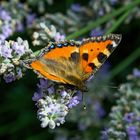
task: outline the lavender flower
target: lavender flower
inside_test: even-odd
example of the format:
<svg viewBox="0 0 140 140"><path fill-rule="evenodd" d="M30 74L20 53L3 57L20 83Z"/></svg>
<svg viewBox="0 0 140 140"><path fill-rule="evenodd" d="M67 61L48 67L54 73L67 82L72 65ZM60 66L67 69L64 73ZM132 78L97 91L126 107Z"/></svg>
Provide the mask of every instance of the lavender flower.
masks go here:
<svg viewBox="0 0 140 140"><path fill-rule="evenodd" d="M34 14L28 14L26 17L26 21L27 19L26 23L28 27L32 27L31 26L33 23L35 19L36 15Z"/></svg>
<svg viewBox="0 0 140 140"><path fill-rule="evenodd" d="M33 101L37 101L42 98L42 91L41 90L37 90L39 91L35 92L32 98Z"/></svg>
<svg viewBox="0 0 140 140"><path fill-rule="evenodd" d="M5 24L7 25L4 25L0 28L2 28L2 34L6 37L4 38L8 38L11 34L12 36L13 30L12 32L12 28L10 24Z"/></svg>
<svg viewBox="0 0 140 140"><path fill-rule="evenodd" d="M11 50L10 45L6 40L5 42L0 44L0 53L2 57L7 58L12 58L12 53L11 55L12 51L12 48Z"/></svg>
<svg viewBox="0 0 140 140"><path fill-rule="evenodd" d="M131 123L134 119L134 115L136 115L132 112L130 113L126 113L124 117L124 119L127 123Z"/></svg>
<svg viewBox="0 0 140 140"><path fill-rule="evenodd" d="M10 36L13 32L12 27L12 22L13 24L12 19L9 13L10 12L8 12L2 8L0 8L0 18L1 24L0 35L0 39L3 40L4 40Z"/></svg>
<svg viewBox="0 0 140 140"><path fill-rule="evenodd" d="M25 52L24 47L23 45L20 45L16 42L14 42L13 45L13 50L15 50L16 54L21 55L23 55L25 53L24 50Z"/></svg>
<svg viewBox="0 0 140 140"><path fill-rule="evenodd" d="M108 135L107 129L101 132L102 136L101 135L101 140L109 140Z"/></svg>
<svg viewBox="0 0 140 140"><path fill-rule="evenodd" d="M0 40L2 41L6 39L6 37L2 34L0 34Z"/></svg>
<svg viewBox="0 0 140 140"><path fill-rule="evenodd" d="M19 1L10 1L10 5L8 2L1 2L0 11L0 23L1 27L0 32L0 39L4 40L11 36L15 31L23 31L25 28L23 20L26 19L27 19L27 26L30 26L32 23L34 19L33 13L32 15L28 13L30 12L29 8L27 8L26 4L19 3Z"/></svg>
<svg viewBox="0 0 140 140"><path fill-rule="evenodd" d="M69 101L68 108L72 108L76 106L80 103L79 98L78 96L75 96Z"/></svg>
<svg viewBox="0 0 140 140"><path fill-rule="evenodd" d="M103 16L105 13L103 8L100 8L98 12L99 17L100 16Z"/></svg>
<svg viewBox="0 0 140 140"><path fill-rule="evenodd" d="M95 28L97 29L93 29L90 33L90 35L91 37L103 35L104 33L104 31L100 28Z"/></svg>
<svg viewBox="0 0 140 140"><path fill-rule="evenodd" d="M33 101L36 101L37 103L38 110L37 115L40 121L42 122L41 125L43 128L49 126L49 128L53 129L57 126L64 123L65 121L65 117L66 117L68 113L71 108L76 106L80 101L77 95L74 94L78 94L80 93L75 91L70 90L66 91L65 87L61 87L61 86L56 88L56 86L54 89L54 83L48 80L44 79L40 79L40 83L36 85L38 86L38 89L36 93L35 91L33 98L32 96ZM74 96L72 96L73 94L75 95Z"/></svg>
<svg viewBox="0 0 140 140"><path fill-rule="evenodd" d="M62 35L58 32L57 32L54 37L54 40L57 42L64 41L65 39L65 35L62 34Z"/></svg>
<svg viewBox="0 0 140 140"><path fill-rule="evenodd" d="M71 5L71 10L75 12L80 12L81 8L81 5L78 3L74 4Z"/></svg>
<svg viewBox="0 0 140 140"><path fill-rule="evenodd" d="M140 90L139 84L140 80L139 76L133 76L133 78L129 79L130 81L126 83L121 85L119 91L120 92L116 94L117 98L118 96L117 103L112 109L110 116L111 121L108 124L108 128L105 133L108 135L108 139L117 138L122 139L129 138L129 140L137 140L139 139L140 121L139 122L140 111L139 113L140 106L139 102L140 96L139 92Z"/></svg>
<svg viewBox="0 0 140 140"><path fill-rule="evenodd" d="M65 116L67 115L68 111L68 107L60 102L60 104L58 99L58 101L52 97L46 96L46 98L44 99L40 99L38 102L38 106L39 108L38 113L38 117L41 122L42 120L42 124L41 125L43 128L47 126L48 124L50 128L53 129L56 127L54 126L59 126L59 125L64 123L65 121Z"/></svg>
<svg viewBox="0 0 140 140"><path fill-rule="evenodd" d="M11 20L11 16L10 16L9 12L5 11L4 9L0 8L0 19L10 21Z"/></svg>
<svg viewBox="0 0 140 140"><path fill-rule="evenodd" d="M46 24L43 22L42 23L41 22L37 28L39 28L37 29L41 31L37 32L34 32L33 35L34 40L33 41L33 45L47 45L45 44L49 43L50 40L58 42L63 41L64 41L65 37L65 35L61 34L58 32L56 30L55 26L51 25L49 29Z"/></svg>
<svg viewBox="0 0 140 140"><path fill-rule="evenodd" d="M23 67L20 65L21 59L25 59L27 57L31 57L32 52L29 48L28 43L27 41L23 41L21 38L17 38L17 41L1 41L0 44L0 57L1 61L0 68L0 75L2 75L4 76L4 80L8 83L13 81L22 77L24 72L25 72L25 67Z"/></svg>
<svg viewBox="0 0 140 140"><path fill-rule="evenodd" d="M130 140L139 140L139 139L137 131L137 127L135 126L129 126L126 131L127 131L127 132L129 139Z"/></svg>
<svg viewBox="0 0 140 140"><path fill-rule="evenodd" d="M140 70L139 70L135 68L133 71L133 76L139 78L140 76Z"/></svg>
<svg viewBox="0 0 140 140"><path fill-rule="evenodd" d="M47 90L47 89L49 85L48 85L49 83L47 82L49 81L42 78L38 81L41 83L37 84L38 88L43 90Z"/></svg>
<svg viewBox="0 0 140 140"><path fill-rule="evenodd" d="M12 72L8 73L3 75L5 76L3 77L6 83L11 83L9 82L15 81L15 74Z"/></svg>
<svg viewBox="0 0 140 140"><path fill-rule="evenodd" d="M16 25L16 30L19 32L23 32L25 27L24 26L24 25L19 22L17 22Z"/></svg>

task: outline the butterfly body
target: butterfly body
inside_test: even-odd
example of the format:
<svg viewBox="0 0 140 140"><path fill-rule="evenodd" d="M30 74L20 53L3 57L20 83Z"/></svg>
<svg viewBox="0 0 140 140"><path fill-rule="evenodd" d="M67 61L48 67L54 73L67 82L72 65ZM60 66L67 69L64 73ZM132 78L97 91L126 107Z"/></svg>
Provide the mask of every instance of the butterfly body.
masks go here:
<svg viewBox="0 0 140 140"><path fill-rule="evenodd" d="M113 51L119 43L121 39L121 35L120 35L110 34L112 35L95 37L83 40L81 43L77 43L73 41L66 41L57 43L53 43L49 44L46 48L43 49L37 59L31 62L30 66L36 71L44 77L56 82L60 82L60 83L72 85L83 91L85 91L86 90L85 81L100 68L100 67Z"/></svg>

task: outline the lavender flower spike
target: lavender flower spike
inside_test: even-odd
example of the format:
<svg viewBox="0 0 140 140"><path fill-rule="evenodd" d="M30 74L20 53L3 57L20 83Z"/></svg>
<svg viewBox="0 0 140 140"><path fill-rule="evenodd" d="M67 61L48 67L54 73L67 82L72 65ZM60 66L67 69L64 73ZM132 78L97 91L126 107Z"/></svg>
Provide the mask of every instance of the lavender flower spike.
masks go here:
<svg viewBox="0 0 140 140"><path fill-rule="evenodd" d="M128 137L129 135L129 140L139 140L138 134L137 131L137 127L135 126L129 126L126 131L127 131Z"/></svg>
<svg viewBox="0 0 140 140"><path fill-rule="evenodd" d="M36 101L37 103L38 110L37 114L38 118L41 122L41 127L43 127L43 128L48 126L49 128L53 129L57 126L59 126L65 122L65 118L67 115L70 109L80 103L81 99L80 101L81 98L79 98L80 93L74 90L74 91L71 90L61 86L55 87L53 82L45 79L40 79L40 83L38 84L37 85L38 89L36 93L35 91L33 98L32 96L33 101ZM76 94L78 95L75 95Z"/></svg>
<svg viewBox="0 0 140 140"><path fill-rule="evenodd" d="M30 57L31 58L32 51L29 48L28 42L25 39L25 41L20 38L17 38L17 41L11 41L13 40L7 41L0 41L0 61L1 59L0 68L0 75L3 75L3 77L7 84L8 83L9 83L16 80L16 79L20 79L23 75L24 72L26 68L20 65L21 58L22 60Z"/></svg>
<svg viewBox="0 0 140 140"><path fill-rule="evenodd" d="M68 111L68 107L57 100L52 97L46 96L46 98L44 99L40 99L38 102L38 106L39 108L38 113L38 117L40 121L42 121L41 125L43 128L47 126L48 126L52 129L53 129L57 126L59 126L59 125L64 123L65 121L65 116L67 115Z"/></svg>

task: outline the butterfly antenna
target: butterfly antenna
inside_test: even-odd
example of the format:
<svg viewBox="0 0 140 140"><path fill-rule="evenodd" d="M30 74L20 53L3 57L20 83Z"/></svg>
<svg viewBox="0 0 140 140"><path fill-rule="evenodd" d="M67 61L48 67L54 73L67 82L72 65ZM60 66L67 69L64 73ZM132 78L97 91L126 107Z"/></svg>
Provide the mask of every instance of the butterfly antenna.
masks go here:
<svg viewBox="0 0 140 140"><path fill-rule="evenodd" d="M114 83L110 83L110 86L108 83L105 85L96 85L96 87L108 88L115 89L119 89L119 86L114 85Z"/></svg>
<svg viewBox="0 0 140 140"><path fill-rule="evenodd" d="M116 86L107 85L103 86L99 86L99 87L110 88L114 89L118 89L120 87Z"/></svg>

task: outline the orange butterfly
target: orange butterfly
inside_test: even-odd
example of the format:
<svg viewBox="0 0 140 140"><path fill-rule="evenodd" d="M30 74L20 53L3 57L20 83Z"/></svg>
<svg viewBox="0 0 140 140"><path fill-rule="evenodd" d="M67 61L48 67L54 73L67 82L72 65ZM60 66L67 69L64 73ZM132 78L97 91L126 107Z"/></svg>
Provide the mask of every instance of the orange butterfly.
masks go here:
<svg viewBox="0 0 140 140"><path fill-rule="evenodd" d="M30 66L36 71L44 77L54 81L66 84L69 84L74 86L83 91L85 91L86 90L85 81L100 68L100 67L113 51L121 41L121 35L117 34L111 34L109 35L96 37L85 39L80 43L77 43L73 41L67 41L56 43L52 43L43 49L39 56L35 61L31 62Z"/></svg>

